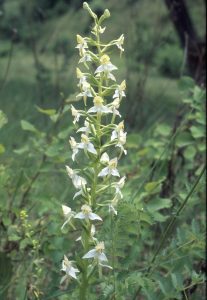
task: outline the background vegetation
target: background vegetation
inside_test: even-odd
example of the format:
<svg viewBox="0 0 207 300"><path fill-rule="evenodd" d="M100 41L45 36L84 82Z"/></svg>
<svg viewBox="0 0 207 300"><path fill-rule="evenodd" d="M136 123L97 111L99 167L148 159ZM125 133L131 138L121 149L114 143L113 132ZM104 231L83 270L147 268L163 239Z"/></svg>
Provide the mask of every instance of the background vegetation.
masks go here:
<svg viewBox="0 0 207 300"><path fill-rule="evenodd" d="M203 67L201 58L201 70L196 75L192 70L188 51L192 36L182 45L178 32L175 28L165 0L114 0L108 1L94 0L89 3L99 15L105 7L110 9L112 17L108 20L106 40L110 40L125 33L125 53L122 59L112 54L113 63L119 66L119 81L127 77L127 99L123 102L122 111L128 133L127 150L128 154L121 167L128 177L123 201L120 205L120 213L114 221L113 232L107 223L102 233L115 243L117 261L114 275L117 283L115 295L112 275L107 273L105 283L95 282L90 299L205 299L205 221L204 180L203 175L205 167L205 95ZM78 0L0 0L0 7L0 220L0 299L61 299L77 299L72 293L73 283L68 287L71 297L60 285L60 264L64 254L74 252L74 245L69 232L62 233L60 229L63 222L61 204L75 206L72 200L73 189L64 171L64 165L70 161L70 151L67 141L73 129L69 106L75 99L76 87L75 68L79 59L75 47L77 33L85 35L90 33L91 20L82 8L82 2ZM190 18L198 37L197 47L202 44L205 33L205 1L185 0Z"/></svg>

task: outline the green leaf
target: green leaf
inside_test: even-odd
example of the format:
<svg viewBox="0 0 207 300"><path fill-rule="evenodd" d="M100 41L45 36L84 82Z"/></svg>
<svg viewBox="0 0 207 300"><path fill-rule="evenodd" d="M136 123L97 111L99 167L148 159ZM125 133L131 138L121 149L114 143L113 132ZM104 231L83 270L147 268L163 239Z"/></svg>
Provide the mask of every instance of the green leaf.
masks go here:
<svg viewBox="0 0 207 300"><path fill-rule="evenodd" d="M150 212L154 212L165 208L170 208L172 206L172 202L171 199L164 198L160 198L156 199L156 198L152 200L148 203L147 204L147 208Z"/></svg>
<svg viewBox="0 0 207 300"><path fill-rule="evenodd" d="M198 127L194 126L191 126L190 130L192 134L192 135L195 139L200 138L206 137L205 136L205 130L203 126L196 126Z"/></svg>
<svg viewBox="0 0 207 300"><path fill-rule="evenodd" d="M37 106L37 110L40 112L49 116L52 116L56 114L56 110L54 109L43 109Z"/></svg>
<svg viewBox="0 0 207 300"><path fill-rule="evenodd" d="M157 133L163 136L169 136L169 135L171 131L171 127L166 124L161 124L157 126L156 131Z"/></svg>
<svg viewBox="0 0 207 300"><path fill-rule="evenodd" d="M22 148L16 149L15 148L14 153L19 154L23 154L29 151L29 146L27 145L23 146Z"/></svg>
<svg viewBox="0 0 207 300"><path fill-rule="evenodd" d="M194 146L188 146L184 151L184 156L186 159L191 160L195 157L196 153L196 150Z"/></svg>
<svg viewBox="0 0 207 300"><path fill-rule="evenodd" d="M0 128L2 128L8 121L8 120L6 116L3 112L4 111L0 110Z"/></svg>
<svg viewBox="0 0 207 300"><path fill-rule="evenodd" d="M161 188L161 181L154 181L152 182L148 182L145 186L144 188L147 193L152 194L152 193L154 194L160 192Z"/></svg>
<svg viewBox="0 0 207 300"><path fill-rule="evenodd" d="M3 154L5 152L5 148L3 144L0 144L0 154Z"/></svg>
<svg viewBox="0 0 207 300"><path fill-rule="evenodd" d="M182 147L192 144L194 141L190 133L191 132L183 132L179 134L176 140L176 144L178 147Z"/></svg>
<svg viewBox="0 0 207 300"><path fill-rule="evenodd" d="M38 131L35 127L35 126L28 122L29 121L21 120L21 126L23 130L34 132L38 132Z"/></svg>

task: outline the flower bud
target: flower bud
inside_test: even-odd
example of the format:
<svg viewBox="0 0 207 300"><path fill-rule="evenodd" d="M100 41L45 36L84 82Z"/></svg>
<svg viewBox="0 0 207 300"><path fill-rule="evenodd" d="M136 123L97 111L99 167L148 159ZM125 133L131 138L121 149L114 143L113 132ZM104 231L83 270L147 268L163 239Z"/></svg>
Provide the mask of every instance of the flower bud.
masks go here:
<svg viewBox="0 0 207 300"><path fill-rule="evenodd" d="M92 10L89 6L87 2L84 2L83 4L83 8L87 10L91 16L92 18L97 19L97 16Z"/></svg>

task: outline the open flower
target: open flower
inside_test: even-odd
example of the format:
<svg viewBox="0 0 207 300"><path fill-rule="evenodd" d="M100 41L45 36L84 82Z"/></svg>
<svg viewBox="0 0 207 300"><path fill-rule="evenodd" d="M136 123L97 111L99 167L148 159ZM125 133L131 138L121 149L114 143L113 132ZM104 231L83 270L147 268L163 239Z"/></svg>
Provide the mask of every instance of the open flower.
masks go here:
<svg viewBox="0 0 207 300"><path fill-rule="evenodd" d="M114 186L116 195L119 195L121 199L122 197L123 199L123 196L121 190L123 187L125 183L126 177L127 176L125 176L121 178L118 182L114 183Z"/></svg>
<svg viewBox="0 0 207 300"><path fill-rule="evenodd" d="M79 128L77 131L78 132L83 132L87 135L91 132L90 127L90 125L88 121L87 122L87 118L84 123L84 127Z"/></svg>
<svg viewBox="0 0 207 300"><path fill-rule="evenodd" d="M120 175L116 167L117 167L118 160L116 159L118 158L113 158L115 159L109 160L108 165L108 166L101 170L101 172L97 175L100 177L104 177L108 175L110 175L120 177Z"/></svg>
<svg viewBox="0 0 207 300"><path fill-rule="evenodd" d="M72 151L73 151L72 158L73 162L75 160L75 156L76 156L79 150L78 148L78 144L73 137L72 138L71 136L69 141Z"/></svg>
<svg viewBox="0 0 207 300"><path fill-rule="evenodd" d="M91 55L86 52L84 53L83 54L83 55L81 59L80 58L79 63L83 63L92 61Z"/></svg>
<svg viewBox="0 0 207 300"><path fill-rule="evenodd" d="M108 55L104 54L100 59L100 61L101 65L95 70L95 74L99 74L103 72L106 76L108 78L112 80L116 81L116 80L113 74L111 74L111 71L116 70L117 70L117 67L113 65L110 61L110 59Z"/></svg>
<svg viewBox="0 0 207 300"><path fill-rule="evenodd" d="M75 188L77 189L81 189L83 186L87 184L86 180L82 177L78 175L77 175L76 171L75 171L68 166L66 166L66 170L68 175L71 179Z"/></svg>
<svg viewBox="0 0 207 300"><path fill-rule="evenodd" d="M113 102L109 104L111 109L112 109L112 110L113 115L119 115L117 116L121 117L121 115L118 110L118 109L120 105L120 99L119 98L115 98Z"/></svg>
<svg viewBox="0 0 207 300"><path fill-rule="evenodd" d="M74 218L90 220L98 220L102 221L101 217L100 217L96 214L92 212L91 207L87 205L83 205L81 208L81 212L77 214L76 214Z"/></svg>
<svg viewBox="0 0 207 300"><path fill-rule="evenodd" d="M91 87L89 83L85 81L86 82L83 82L81 87L82 91L82 92L77 95L76 98L83 97L83 99L86 106L87 97L93 97L92 93L91 92Z"/></svg>
<svg viewBox="0 0 207 300"><path fill-rule="evenodd" d="M124 43L124 34L122 34L116 42L115 44L121 51L121 53L124 52L124 48L122 46Z"/></svg>
<svg viewBox="0 0 207 300"><path fill-rule="evenodd" d="M117 125L116 126L115 130L112 131L111 140L112 141L116 139L118 139L119 135L123 133L124 133L124 123L123 121L121 122Z"/></svg>
<svg viewBox="0 0 207 300"><path fill-rule="evenodd" d="M85 39L86 38L84 38L79 35L77 35L77 43L78 45L74 48L78 48L79 50L80 57L81 56L83 56L85 52L85 49L89 48L88 47L87 43Z"/></svg>
<svg viewBox="0 0 207 300"><path fill-rule="evenodd" d="M78 88L79 86L81 88L83 84L87 82L87 78L84 74L84 72L83 74L79 68L76 68L76 73L77 77L79 80Z"/></svg>
<svg viewBox="0 0 207 300"><path fill-rule="evenodd" d="M69 277L71 277L75 279L77 279L76 273L79 273L79 270L78 269L73 267L72 264L72 262L68 260L68 259L64 254L64 260L62 262L62 269L60 269L66 273L66 275L62 278L61 283L62 283Z"/></svg>
<svg viewBox="0 0 207 300"><path fill-rule="evenodd" d="M112 110L106 106L103 105L104 101L102 97L98 96L96 96L93 101L94 105L93 107L88 110L88 113L112 113Z"/></svg>
<svg viewBox="0 0 207 300"><path fill-rule="evenodd" d="M78 148L86 150L91 153L93 154L97 154L97 152L94 146L90 141L88 137L89 136L87 136L84 134L82 134L81 137L81 143L79 143Z"/></svg>
<svg viewBox="0 0 207 300"><path fill-rule="evenodd" d="M104 252L105 246L104 247L104 242L99 242L94 249L93 249L86 253L83 257L83 259L88 259L92 258L96 260L97 260L98 263L104 262L108 261L108 260Z"/></svg>
<svg viewBox="0 0 207 300"><path fill-rule="evenodd" d="M61 229L63 229L67 223L69 223L71 220L75 215L75 214L71 209L71 208L65 205L62 205L62 209L65 220L66 220L62 226Z"/></svg>
<svg viewBox="0 0 207 300"><path fill-rule="evenodd" d="M125 156L127 154L127 150L125 149L124 149L123 145L125 145L126 141L126 137L127 133L122 131L119 133L117 140L118 138L118 143L114 146L121 148L121 151L124 152Z"/></svg>
<svg viewBox="0 0 207 300"><path fill-rule="evenodd" d="M109 205L109 212L113 214L113 215L117 215L118 214L116 208L116 207L118 203L118 198L116 195Z"/></svg>
<svg viewBox="0 0 207 300"><path fill-rule="evenodd" d="M73 105L71 105L71 111L72 115L74 118L74 119L73 123L76 124L76 122L79 122L80 116L81 116L78 110L75 109Z"/></svg>
<svg viewBox="0 0 207 300"><path fill-rule="evenodd" d="M125 92L124 92L126 88L126 84L125 79L117 88L114 93L113 98L119 98L121 99L122 97L126 97L126 96Z"/></svg>

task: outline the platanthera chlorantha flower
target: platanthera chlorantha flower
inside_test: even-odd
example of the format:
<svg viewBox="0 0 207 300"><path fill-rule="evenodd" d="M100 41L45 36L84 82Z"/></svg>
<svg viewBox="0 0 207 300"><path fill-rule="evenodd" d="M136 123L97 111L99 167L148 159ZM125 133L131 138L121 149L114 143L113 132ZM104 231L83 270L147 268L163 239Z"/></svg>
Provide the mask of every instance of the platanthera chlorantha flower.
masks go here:
<svg viewBox="0 0 207 300"><path fill-rule="evenodd" d="M68 166L66 166L66 170L68 175L71 179L73 184L76 189L80 189L87 184L86 180L82 177L78 175L77 175L76 171L75 171Z"/></svg>
<svg viewBox="0 0 207 300"><path fill-rule="evenodd" d="M80 219L91 220L97 220L102 221L101 217L100 217L96 214L92 212L91 207L85 204L81 207L81 212L77 214L76 214L74 218Z"/></svg>
<svg viewBox="0 0 207 300"><path fill-rule="evenodd" d="M121 115L119 111L118 110L118 109L120 105L120 100L121 99L117 98L111 103L110 102L110 107L112 111L113 115L121 117Z"/></svg>
<svg viewBox="0 0 207 300"><path fill-rule="evenodd" d="M79 53L81 57L82 56L84 55L86 50L84 50L88 48L88 47L87 43L85 39L86 38L84 38L79 35L77 35L77 41L78 45L75 47L79 49Z"/></svg>
<svg viewBox="0 0 207 300"><path fill-rule="evenodd" d="M73 162L75 159L75 157L79 150L78 147L78 143L76 143L75 139L72 137L71 136L69 141L72 151L73 151L72 158Z"/></svg>
<svg viewBox="0 0 207 300"><path fill-rule="evenodd" d="M84 74L84 72L83 74L79 68L76 68L76 75L79 80L79 82L77 86L81 88L82 88L82 85L87 82L87 78Z"/></svg>
<svg viewBox="0 0 207 300"><path fill-rule="evenodd" d="M116 158L113 159L108 161L108 166L101 170L101 171L98 175L98 177L103 177L111 175L114 176L120 177L120 175L117 169L117 167L118 159Z"/></svg>
<svg viewBox="0 0 207 300"><path fill-rule="evenodd" d="M122 34L118 40L117 40L115 44L121 51L122 52L124 52L124 48L122 46L124 43L124 35Z"/></svg>
<svg viewBox="0 0 207 300"><path fill-rule="evenodd" d="M93 107L88 110L88 113L112 113L112 110L109 108L103 105L104 101L102 97L98 96L96 96L93 101L94 105Z"/></svg>
<svg viewBox="0 0 207 300"><path fill-rule="evenodd" d="M90 141L87 135L83 134L81 136L81 143L79 143L78 147L79 149L83 149L93 154L97 154L97 152L94 146Z"/></svg>
<svg viewBox="0 0 207 300"><path fill-rule="evenodd" d="M88 259L92 258L98 261L98 263L105 262L103 261L107 262L108 260L104 252L105 249L104 242L99 242L95 247L95 248L86 253L83 257L83 259Z"/></svg>
<svg viewBox="0 0 207 300"><path fill-rule="evenodd" d="M114 93L113 98L119 98L121 99L122 97L126 97L126 96L125 92L124 92L126 88L126 84L125 79L117 88Z"/></svg>
<svg viewBox="0 0 207 300"><path fill-rule="evenodd" d="M70 223L71 219L75 216L75 212L72 211L71 208L65 205L62 205L62 209L65 220L66 220L62 226L61 229L63 229L67 223Z"/></svg>
<svg viewBox="0 0 207 300"><path fill-rule="evenodd" d="M79 61L79 63L84 63L92 61L91 55L85 52L83 55L83 56Z"/></svg>
<svg viewBox="0 0 207 300"><path fill-rule="evenodd" d="M71 105L71 111L72 115L74 118L73 124L74 123L75 125L77 121L78 123L81 115L78 110L75 109L73 105Z"/></svg>
<svg viewBox="0 0 207 300"><path fill-rule="evenodd" d="M87 122L87 118L84 123L84 127L79 128L77 131L78 132L83 132L87 135L91 132L90 127L90 125L88 121Z"/></svg>
<svg viewBox="0 0 207 300"><path fill-rule="evenodd" d="M111 71L116 70L117 70L117 67L113 65L110 61L110 57L108 55L104 54L100 59L100 61L101 65L96 69L95 74L99 74L103 72L106 76L107 78L112 80L115 81L116 81L115 77L114 76L111 72Z"/></svg>
<svg viewBox="0 0 207 300"><path fill-rule="evenodd" d="M78 269L73 267L72 262L68 260L68 259L64 254L64 260L62 262L62 269L60 269L66 273L66 275L62 278L61 283L61 284L69 277L71 277L75 279L77 279L76 273L79 273L79 270Z"/></svg>

